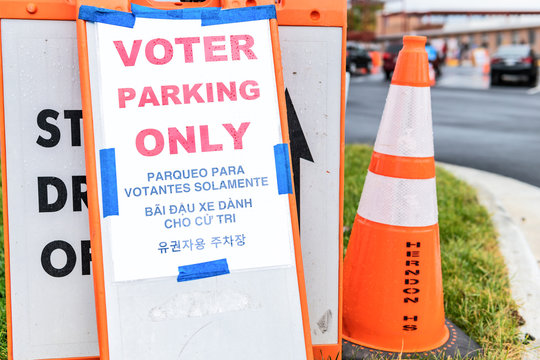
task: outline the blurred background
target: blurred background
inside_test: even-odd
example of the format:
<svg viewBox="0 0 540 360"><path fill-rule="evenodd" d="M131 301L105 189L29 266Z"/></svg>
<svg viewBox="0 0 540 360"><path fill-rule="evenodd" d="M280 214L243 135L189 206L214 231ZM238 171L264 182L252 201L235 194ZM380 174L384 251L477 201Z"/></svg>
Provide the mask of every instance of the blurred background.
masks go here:
<svg viewBox="0 0 540 360"><path fill-rule="evenodd" d="M507 1L495 0L386 0L348 0L347 69L351 76L346 113L346 142L373 144L384 106L384 102L403 35L422 35L428 38L426 49L429 57L436 160L504 175L540 187L540 89L537 85L540 47L540 0Z"/></svg>

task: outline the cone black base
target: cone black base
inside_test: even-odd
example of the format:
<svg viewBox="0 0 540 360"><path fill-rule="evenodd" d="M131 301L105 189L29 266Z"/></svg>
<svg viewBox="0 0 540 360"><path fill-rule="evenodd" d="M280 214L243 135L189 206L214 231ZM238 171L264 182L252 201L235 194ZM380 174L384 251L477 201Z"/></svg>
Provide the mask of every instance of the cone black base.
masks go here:
<svg viewBox="0 0 540 360"><path fill-rule="evenodd" d="M369 348L344 340L342 346L343 360L369 360L392 359L442 359L451 359L459 355L461 359L472 359L482 354L482 350L480 346L453 323L446 318L446 324L450 332L449 338L447 342L438 348L428 351L413 353L388 352Z"/></svg>

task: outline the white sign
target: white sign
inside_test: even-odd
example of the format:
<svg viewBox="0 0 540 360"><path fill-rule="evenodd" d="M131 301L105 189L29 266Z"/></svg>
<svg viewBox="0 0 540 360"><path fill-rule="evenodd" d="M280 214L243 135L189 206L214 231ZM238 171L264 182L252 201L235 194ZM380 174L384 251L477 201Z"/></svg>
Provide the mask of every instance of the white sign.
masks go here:
<svg viewBox="0 0 540 360"><path fill-rule="evenodd" d="M299 158L300 189L296 195L300 197L300 228L304 269L312 338L313 344L334 344L338 342L339 322L339 273L340 245L340 178L341 144L341 66L343 29L338 27L279 26L280 42L284 72L284 81L307 144L311 155L310 159ZM291 141L294 155L296 137L292 134ZM288 116L289 128L293 127L293 116Z"/></svg>
<svg viewBox="0 0 540 360"><path fill-rule="evenodd" d="M9 240L9 257L11 297L7 299L11 304L13 358L17 360L52 359L98 356L98 350L86 195L86 183L82 134L82 119L75 28L75 22L42 20L10 20L2 19L1 23L6 149L3 159L7 166L7 202L8 221L5 233Z"/></svg>
<svg viewBox="0 0 540 360"><path fill-rule="evenodd" d="M98 61L100 79L95 93L100 95L102 121L95 123L96 151L100 162L103 237L112 243L115 282L178 275L178 267L225 258L231 271L266 267L292 266L292 236L288 195L279 194L276 167L280 168L282 157L276 157L274 147L282 142L269 24L267 20L201 27L201 20L161 20L137 18L135 27L130 29L96 22ZM118 186L113 195L107 182Z"/></svg>

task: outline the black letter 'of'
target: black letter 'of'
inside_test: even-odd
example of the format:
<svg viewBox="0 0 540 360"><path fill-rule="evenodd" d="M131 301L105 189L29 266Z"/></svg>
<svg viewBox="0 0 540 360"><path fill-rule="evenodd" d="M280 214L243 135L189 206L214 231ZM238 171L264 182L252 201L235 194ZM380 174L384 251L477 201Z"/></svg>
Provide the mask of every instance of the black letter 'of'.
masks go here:
<svg viewBox="0 0 540 360"><path fill-rule="evenodd" d="M73 270L75 266L76 262L76 255L75 251L72 246L68 243L64 241L60 240L56 240L46 245L43 250L41 256L41 261L43 269L51 276L56 277L63 277L69 275ZM52 265L51 258L52 252L58 249L64 251L66 255L66 264L61 268L56 268Z"/></svg>

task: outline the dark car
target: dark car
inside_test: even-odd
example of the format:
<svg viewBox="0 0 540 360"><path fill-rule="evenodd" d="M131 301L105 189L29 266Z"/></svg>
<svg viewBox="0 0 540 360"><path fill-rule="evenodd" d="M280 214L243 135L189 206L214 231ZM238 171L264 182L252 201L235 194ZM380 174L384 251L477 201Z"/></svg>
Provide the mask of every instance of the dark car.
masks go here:
<svg viewBox="0 0 540 360"><path fill-rule="evenodd" d="M368 51L363 47L359 44L353 43L347 43L346 61L346 65L347 71L352 74L356 74L359 69L365 69L366 74L370 72L372 59Z"/></svg>
<svg viewBox="0 0 540 360"><path fill-rule="evenodd" d="M532 48L528 45L502 45L492 57L490 75L490 81L491 85L497 85L501 83L504 78L508 79L512 78L516 80L525 80L529 86L536 86L538 73L537 59Z"/></svg>
<svg viewBox="0 0 540 360"><path fill-rule="evenodd" d="M402 48L402 43L394 43L389 45L388 45L384 52L382 57L383 63L383 70L385 74L386 80L390 80L396 64L396 60L399 52Z"/></svg>

